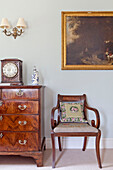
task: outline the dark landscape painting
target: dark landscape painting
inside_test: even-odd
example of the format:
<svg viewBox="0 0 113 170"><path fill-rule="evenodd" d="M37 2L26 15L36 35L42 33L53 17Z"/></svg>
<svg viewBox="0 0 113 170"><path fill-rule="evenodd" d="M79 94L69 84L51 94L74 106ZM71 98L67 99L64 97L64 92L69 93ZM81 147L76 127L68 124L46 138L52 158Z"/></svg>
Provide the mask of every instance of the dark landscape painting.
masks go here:
<svg viewBox="0 0 113 170"><path fill-rule="evenodd" d="M113 17L111 16L67 16L66 19L66 65L113 65Z"/></svg>

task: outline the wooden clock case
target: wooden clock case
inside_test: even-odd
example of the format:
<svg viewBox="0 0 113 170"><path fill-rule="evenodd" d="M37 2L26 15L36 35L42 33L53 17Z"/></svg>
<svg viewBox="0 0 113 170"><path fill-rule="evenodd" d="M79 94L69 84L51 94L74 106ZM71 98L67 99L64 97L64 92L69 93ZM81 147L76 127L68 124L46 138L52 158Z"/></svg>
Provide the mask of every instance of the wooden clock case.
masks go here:
<svg viewBox="0 0 113 170"><path fill-rule="evenodd" d="M23 85L22 69L22 61L18 59L3 59L5 60L1 60L1 83L11 83L13 85ZM13 77L6 77L3 72L3 68L5 64L7 64L8 63L12 63L16 65L17 66L17 70L18 70L16 75Z"/></svg>

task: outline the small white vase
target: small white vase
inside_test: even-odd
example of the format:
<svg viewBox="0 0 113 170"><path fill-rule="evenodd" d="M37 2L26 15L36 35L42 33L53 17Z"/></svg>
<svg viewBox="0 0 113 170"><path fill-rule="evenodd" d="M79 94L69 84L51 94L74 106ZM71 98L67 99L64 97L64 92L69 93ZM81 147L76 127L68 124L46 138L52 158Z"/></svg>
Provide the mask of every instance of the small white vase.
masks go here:
<svg viewBox="0 0 113 170"><path fill-rule="evenodd" d="M36 68L35 65L33 69L32 80L32 85L39 85L39 73Z"/></svg>

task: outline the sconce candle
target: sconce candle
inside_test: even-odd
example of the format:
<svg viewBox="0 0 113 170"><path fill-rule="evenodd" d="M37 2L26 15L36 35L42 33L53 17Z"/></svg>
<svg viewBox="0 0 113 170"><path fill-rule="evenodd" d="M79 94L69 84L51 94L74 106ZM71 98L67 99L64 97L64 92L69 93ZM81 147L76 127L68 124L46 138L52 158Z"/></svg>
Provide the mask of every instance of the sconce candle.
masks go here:
<svg viewBox="0 0 113 170"><path fill-rule="evenodd" d="M23 29L27 28L26 27L26 26L25 22L23 18L19 18L18 22L17 23L16 27L12 28L11 32L10 30L8 30L10 27L10 25L7 18L3 18L1 23L0 28L2 28L4 33L5 33L6 36L11 36L11 34L14 38L15 40L17 36L21 36L21 34L25 31Z"/></svg>

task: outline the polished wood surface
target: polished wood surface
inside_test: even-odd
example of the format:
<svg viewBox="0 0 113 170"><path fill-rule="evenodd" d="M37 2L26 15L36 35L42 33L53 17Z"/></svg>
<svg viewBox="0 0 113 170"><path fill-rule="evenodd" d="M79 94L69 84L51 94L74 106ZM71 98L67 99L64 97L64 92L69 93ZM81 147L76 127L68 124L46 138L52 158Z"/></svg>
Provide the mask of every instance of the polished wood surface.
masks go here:
<svg viewBox="0 0 113 170"><path fill-rule="evenodd" d="M52 167L55 168L55 136L59 137L58 138L59 150L62 151L61 143L60 141L60 137L73 137L77 136L80 137L84 137L84 142L83 149L81 150L85 151L87 142L87 137L93 136L96 137L96 151L97 159L99 167L100 168L102 168L100 156L100 151L99 146L100 142L101 132L99 128L100 124L100 118L98 110L94 108L92 108L87 105L86 97L85 93L84 95L62 95L58 94L57 103L56 107L53 107L51 111L51 128L52 128L51 132L52 148ZM96 128L97 128L98 131L96 132L58 132L54 132L54 128L60 123L60 102L69 102L80 101L83 100L84 102L84 117L87 121L87 110L90 110L94 112L95 114L96 120L96 124L94 119L91 121L91 125ZM56 109L58 111L57 114L58 112L57 123L54 117Z"/></svg>
<svg viewBox="0 0 113 170"><path fill-rule="evenodd" d="M0 151L23 151L21 152L26 151L38 151L39 146L38 139L38 133L28 132L0 132ZM2 138L1 136L2 134Z"/></svg>
<svg viewBox="0 0 113 170"><path fill-rule="evenodd" d="M43 165L43 148L45 148L45 143L43 119L43 95L44 87L42 86L0 86L0 155L16 155L29 156L34 158L38 167Z"/></svg>
<svg viewBox="0 0 113 170"><path fill-rule="evenodd" d="M4 100L7 99L28 99L26 100L31 99L29 100L36 99L37 100L39 96L38 95L38 90L36 89L3 89L2 92L2 97Z"/></svg>
<svg viewBox="0 0 113 170"><path fill-rule="evenodd" d="M22 115L1 115L0 113L0 131L38 131L39 129L39 115L24 115L26 114Z"/></svg>
<svg viewBox="0 0 113 170"><path fill-rule="evenodd" d="M19 114L38 114L39 112L39 101L31 101L15 100L0 100L0 113L3 114L16 114L14 113Z"/></svg>
<svg viewBox="0 0 113 170"><path fill-rule="evenodd" d="M18 152L12 151L14 152L10 151L11 152L2 152L1 150L0 155L6 155L6 154L7 153L7 155L17 155L28 157L30 157L34 158L35 161L37 165L37 167L43 166L43 161L42 163L43 157L43 152L41 151L36 152L38 151L33 152L35 151L28 151L30 152L24 151L25 152L19 151Z"/></svg>

